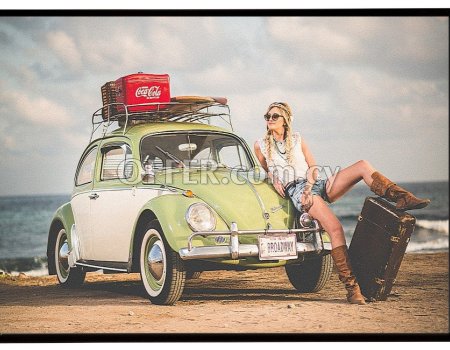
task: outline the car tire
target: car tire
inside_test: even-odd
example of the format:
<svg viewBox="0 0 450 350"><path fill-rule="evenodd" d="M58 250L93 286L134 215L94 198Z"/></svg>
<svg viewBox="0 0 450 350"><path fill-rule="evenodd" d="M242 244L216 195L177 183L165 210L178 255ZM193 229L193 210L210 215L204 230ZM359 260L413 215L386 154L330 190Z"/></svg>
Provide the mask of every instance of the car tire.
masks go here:
<svg viewBox="0 0 450 350"><path fill-rule="evenodd" d="M299 264L287 265L285 267L287 275L291 283L299 292L306 293L312 293L320 291L326 284L332 275L333 262L330 254L311 259L306 260Z"/></svg>
<svg viewBox="0 0 450 350"><path fill-rule="evenodd" d="M69 251L68 238L65 229L61 229L58 233L56 238L54 255L55 261L56 273L58 281L62 286L67 287L78 287L82 285L84 281L86 273L81 267L70 267L68 261L68 255Z"/></svg>
<svg viewBox="0 0 450 350"><path fill-rule="evenodd" d="M141 278L150 301L154 304L161 305L173 305L178 301L182 294L184 288L186 277L186 273L183 261L176 252L172 250L165 239L161 228L157 220L153 220L147 226L141 242L139 261Z"/></svg>

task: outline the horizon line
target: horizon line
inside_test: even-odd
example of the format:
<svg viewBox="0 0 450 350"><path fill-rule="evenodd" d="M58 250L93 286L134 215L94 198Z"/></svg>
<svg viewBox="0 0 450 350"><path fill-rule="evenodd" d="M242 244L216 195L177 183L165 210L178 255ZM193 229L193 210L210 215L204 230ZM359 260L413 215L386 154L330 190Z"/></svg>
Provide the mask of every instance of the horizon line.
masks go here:
<svg viewBox="0 0 450 350"><path fill-rule="evenodd" d="M9 197L17 197L38 196L70 196L72 191L64 193L60 192L50 193L44 193L12 194L0 194L0 198ZM443 180L427 180L405 181L397 181L398 184L408 184L429 183L434 183L445 182L449 182L448 178ZM355 187L362 187L366 185L362 182L360 182L355 185Z"/></svg>

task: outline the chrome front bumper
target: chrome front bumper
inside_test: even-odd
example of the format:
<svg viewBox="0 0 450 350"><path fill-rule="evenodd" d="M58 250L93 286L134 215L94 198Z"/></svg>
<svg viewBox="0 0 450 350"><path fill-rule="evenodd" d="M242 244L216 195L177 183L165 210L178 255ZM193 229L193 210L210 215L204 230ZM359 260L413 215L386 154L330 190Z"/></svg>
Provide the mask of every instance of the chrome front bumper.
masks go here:
<svg viewBox="0 0 450 350"><path fill-rule="evenodd" d="M236 259L247 257L259 257L259 247L255 244L239 244L239 235L256 235L265 234L267 235L285 233L303 233L303 238L308 233L314 233L314 239L310 242L297 242L297 253L315 253L319 254L325 251L331 251L331 243L323 242L322 238L321 229L315 220L315 228L294 229L278 230L274 229L262 230L238 230L237 223L231 222L230 231L216 231L208 232L204 231L191 234L188 239L188 247L179 250L180 257L184 260L197 259L223 258ZM204 237L209 236L226 236L230 236L230 244L226 245L208 246L194 247L192 242L195 237L200 236Z"/></svg>

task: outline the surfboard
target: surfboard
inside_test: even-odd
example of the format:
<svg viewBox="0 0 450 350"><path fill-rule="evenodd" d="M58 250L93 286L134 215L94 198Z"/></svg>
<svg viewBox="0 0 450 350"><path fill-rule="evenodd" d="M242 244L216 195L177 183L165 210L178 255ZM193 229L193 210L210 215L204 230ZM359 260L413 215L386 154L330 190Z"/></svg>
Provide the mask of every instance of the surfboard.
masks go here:
<svg viewBox="0 0 450 350"><path fill-rule="evenodd" d="M202 103L215 102L215 100L214 99L210 97L198 96L173 96L175 97L171 97L171 102L188 103Z"/></svg>
<svg viewBox="0 0 450 350"><path fill-rule="evenodd" d="M199 96L176 96L171 98L171 102L188 103L203 103L216 102L222 104L227 104L227 98L223 97L219 97Z"/></svg>
<svg viewBox="0 0 450 350"><path fill-rule="evenodd" d="M204 110L219 103L226 106L227 99L222 97L195 96L175 96L171 98L171 102L175 102L180 104L171 104L168 109L171 112L180 116L180 118L186 117L192 113L201 113L200 111ZM198 119L197 115L194 119Z"/></svg>

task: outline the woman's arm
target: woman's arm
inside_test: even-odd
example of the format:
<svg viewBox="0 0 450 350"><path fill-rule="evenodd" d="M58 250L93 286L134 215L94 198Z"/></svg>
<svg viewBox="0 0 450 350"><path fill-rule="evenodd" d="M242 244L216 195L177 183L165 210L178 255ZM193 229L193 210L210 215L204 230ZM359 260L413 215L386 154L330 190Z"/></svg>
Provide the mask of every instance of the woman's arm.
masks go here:
<svg viewBox="0 0 450 350"><path fill-rule="evenodd" d="M308 183L312 185L316 180L317 179L319 170L317 168L315 160L307 144L303 138L302 139L302 150L309 168L309 169L307 173L307 177Z"/></svg>
<svg viewBox="0 0 450 350"><path fill-rule="evenodd" d="M306 185L301 199L302 207L306 212L308 212L313 203L313 197L312 199L311 189L316 180L318 176L318 170L316 165L315 160L306 142L302 138L302 150L306 161L308 165L308 170L306 175L307 179L307 183Z"/></svg>
<svg viewBox="0 0 450 350"><path fill-rule="evenodd" d="M268 173L268 167L264 156L261 151L258 141L256 141L254 145L254 150L255 154L264 170Z"/></svg>
<svg viewBox="0 0 450 350"><path fill-rule="evenodd" d="M255 154L259 161L261 165L268 175L269 178L273 184L274 187L279 194L280 196L285 197L284 188L282 184L278 178L273 176L274 175L270 172L269 172L266 160L264 156L261 151L260 147L257 141L256 141L254 145L254 148Z"/></svg>

